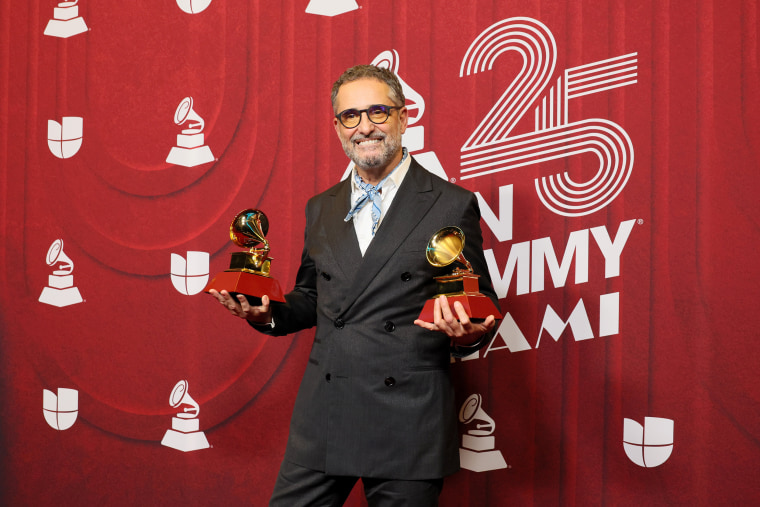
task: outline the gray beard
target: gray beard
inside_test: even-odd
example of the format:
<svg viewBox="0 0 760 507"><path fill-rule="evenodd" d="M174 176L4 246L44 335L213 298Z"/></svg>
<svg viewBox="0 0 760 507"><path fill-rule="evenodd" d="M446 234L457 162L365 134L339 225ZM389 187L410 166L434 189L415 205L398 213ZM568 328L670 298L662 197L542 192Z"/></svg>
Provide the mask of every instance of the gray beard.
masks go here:
<svg viewBox="0 0 760 507"><path fill-rule="evenodd" d="M391 161L401 148L401 141L400 136L383 135L382 142L383 144L381 153L375 156L360 156L357 152L353 140L365 137L360 135L355 135L350 139L341 143L346 154L354 163L358 167L362 169L373 169L387 166ZM375 135L369 137L377 136Z"/></svg>

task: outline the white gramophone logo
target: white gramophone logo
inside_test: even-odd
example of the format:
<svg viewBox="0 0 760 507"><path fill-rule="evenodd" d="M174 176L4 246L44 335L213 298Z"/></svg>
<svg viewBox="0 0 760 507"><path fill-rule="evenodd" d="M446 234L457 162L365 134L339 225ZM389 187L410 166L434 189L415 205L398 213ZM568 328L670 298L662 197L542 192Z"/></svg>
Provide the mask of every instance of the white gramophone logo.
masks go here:
<svg viewBox="0 0 760 507"><path fill-rule="evenodd" d="M643 426L635 420L624 418L624 432L623 439L624 449L629 459L639 466L649 468L658 466L667 461L673 451L674 443L674 421L670 419L653 417L645 417L645 421Z"/></svg>
<svg viewBox="0 0 760 507"><path fill-rule="evenodd" d="M462 446L460 450L460 466L471 471L479 472L507 468L507 465L500 451L495 449L495 439L493 435L495 428L495 423L491 417L486 414L482 407L482 400L480 394L473 394L466 399L460 410L459 415L460 422L467 424L475 422L474 429L468 430L466 434L462 435Z"/></svg>
<svg viewBox="0 0 760 507"><path fill-rule="evenodd" d="M47 136L48 146L51 152L57 157L61 159L65 159L73 157L79 150L82 144L83 138L83 117L62 117L61 124L54 120L48 120L48 131Z"/></svg>
<svg viewBox="0 0 760 507"><path fill-rule="evenodd" d="M48 251L46 261L49 266L53 267L53 272L48 278L48 286L44 288L39 298L39 302L59 307L63 307L83 302L83 299L77 287L75 287L72 273L74 268L74 262L63 252L63 239L57 239L51 245Z"/></svg>
<svg viewBox="0 0 760 507"><path fill-rule="evenodd" d="M88 28L83 18L79 16L78 5L78 0L68 1L59 2L54 9L54 17L48 23L44 31L45 35L63 38L67 38L87 31Z"/></svg>
<svg viewBox="0 0 760 507"><path fill-rule="evenodd" d="M186 127L177 136L177 146L172 148L165 162L188 167L192 167L214 161L214 157L209 147L205 145L203 130L205 125L204 121L193 109L193 97L186 97L180 103L175 113L174 121L177 126L187 123Z"/></svg>
<svg viewBox="0 0 760 507"><path fill-rule="evenodd" d="M78 391L74 389L62 388L58 388L57 395L51 391L46 389L43 390L43 414L47 423L53 428L60 431L69 429L75 423L78 413Z"/></svg>
<svg viewBox="0 0 760 507"><path fill-rule="evenodd" d="M418 152L424 149L424 126L418 124L425 112L425 102L423 97L404 81L398 73L399 65L399 54L394 50L387 50L382 52L372 61L371 65L391 70L397 76L406 99L405 105L408 112L407 128L402 137L402 143L421 165L429 171L445 180L449 179L439 160L434 152ZM342 178L347 178L351 173L354 162L350 162Z"/></svg>
<svg viewBox="0 0 760 507"><path fill-rule="evenodd" d="M210 256L208 252L192 251L187 251L187 260L178 254L171 253L171 281L177 291L185 295L194 295L200 293L205 287L208 282L209 276L209 264Z"/></svg>
<svg viewBox="0 0 760 507"><path fill-rule="evenodd" d="M199 430L199 404L188 394L188 384L187 380L181 380L175 386L171 393L169 402L172 407L181 409L172 420L172 428L167 430L161 442L162 445L186 452L209 448L209 444L204 433Z"/></svg>
<svg viewBox="0 0 760 507"><path fill-rule="evenodd" d="M205 10L210 4L213 0L176 0L178 5L183 12L190 14L196 14L201 12Z"/></svg>
<svg viewBox="0 0 760 507"><path fill-rule="evenodd" d="M310 0L305 12L309 14L312 14L332 17L338 15L355 10L359 8L355 0Z"/></svg>

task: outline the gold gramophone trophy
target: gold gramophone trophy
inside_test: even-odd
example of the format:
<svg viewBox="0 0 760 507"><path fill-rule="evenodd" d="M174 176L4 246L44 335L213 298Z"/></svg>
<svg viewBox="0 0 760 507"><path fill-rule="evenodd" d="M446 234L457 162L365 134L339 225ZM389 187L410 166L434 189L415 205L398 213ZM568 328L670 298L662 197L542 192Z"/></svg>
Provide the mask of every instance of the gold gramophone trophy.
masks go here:
<svg viewBox="0 0 760 507"><path fill-rule="evenodd" d="M437 293L435 297L428 300L418 318L427 322L433 322L434 307L435 299L442 295L446 296L453 311L453 305L457 300L461 303L469 317L474 320L482 320L491 315L500 320L502 316L492 300L479 292L478 275L474 273L470 262L465 259L463 252L465 241L465 236L462 230L454 225L440 229L432 236L427 245L426 254L427 259L430 264L437 267L445 267L457 261L465 265L466 269L456 268L450 275L435 277L437 288Z"/></svg>
<svg viewBox="0 0 760 507"><path fill-rule="evenodd" d="M231 223L229 231L231 241L240 247L249 248L248 252L235 252L231 254L230 269L218 274L203 290L208 293L212 288L218 291L227 290L234 298L239 294L244 294L248 299L250 304L256 306L261 305L261 296L266 295L273 301L284 302L284 297L278 281L270 276L271 259L269 255L269 244L265 236L268 232L269 226L267 217L263 212L257 209L246 209L237 214ZM262 248L254 248L260 244Z"/></svg>

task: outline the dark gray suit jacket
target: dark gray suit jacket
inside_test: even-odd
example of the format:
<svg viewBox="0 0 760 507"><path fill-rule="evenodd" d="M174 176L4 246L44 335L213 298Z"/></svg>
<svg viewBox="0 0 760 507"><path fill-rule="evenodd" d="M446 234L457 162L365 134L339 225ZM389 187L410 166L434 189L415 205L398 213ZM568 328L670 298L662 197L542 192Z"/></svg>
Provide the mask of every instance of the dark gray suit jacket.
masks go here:
<svg viewBox="0 0 760 507"><path fill-rule="evenodd" d="M427 331L413 324L426 300L435 294L434 276L449 274L455 267L435 268L426 261L425 248L432 234L444 226L457 225L465 232L465 255L480 278L480 290L497 304L483 255L479 208L474 194L434 176L412 159L411 166L366 253L362 258L353 223L343 221L350 207L350 183L347 179L309 200L306 209L305 244L294 290L286 295L286 304L273 305L274 328L253 326L271 335L283 335L317 325L316 335L294 408L285 458L300 465L331 474L394 479L437 479L459 470L457 419L454 394L450 379L449 339L441 333Z"/></svg>

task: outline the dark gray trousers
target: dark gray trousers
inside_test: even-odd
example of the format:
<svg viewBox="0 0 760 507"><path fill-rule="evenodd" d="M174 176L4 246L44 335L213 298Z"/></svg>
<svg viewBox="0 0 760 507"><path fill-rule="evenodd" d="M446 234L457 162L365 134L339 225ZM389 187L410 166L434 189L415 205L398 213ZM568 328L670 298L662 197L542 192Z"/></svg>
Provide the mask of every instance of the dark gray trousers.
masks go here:
<svg viewBox="0 0 760 507"><path fill-rule="evenodd" d="M437 507L444 479L422 480L394 480L328 475L322 472L311 470L283 460L269 505L271 507L339 507L343 505L357 481L362 480L366 497L369 507Z"/></svg>

